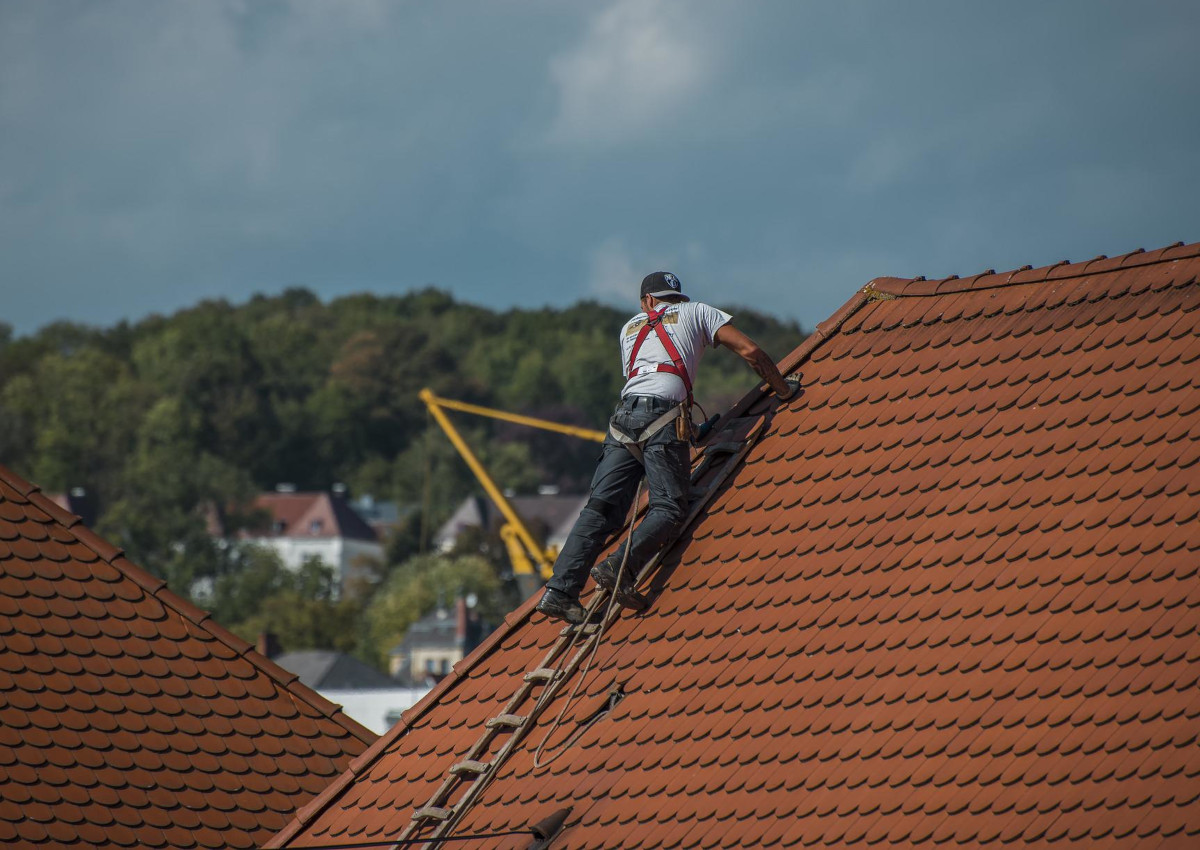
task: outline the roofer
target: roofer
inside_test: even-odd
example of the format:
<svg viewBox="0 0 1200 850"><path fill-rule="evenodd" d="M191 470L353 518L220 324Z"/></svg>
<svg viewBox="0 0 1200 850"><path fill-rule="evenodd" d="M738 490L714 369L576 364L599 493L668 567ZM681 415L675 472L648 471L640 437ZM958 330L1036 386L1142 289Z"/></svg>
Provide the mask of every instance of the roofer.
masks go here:
<svg viewBox="0 0 1200 850"><path fill-rule="evenodd" d="M614 589L620 573L622 586L616 589L616 600L629 607L640 607L640 600L633 591L634 578L645 563L679 532L686 516L690 472L692 384L705 346L724 345L740 355L780 398L790 398L795 387L784 379L771 359L755 342L732 325L730 314L684 296L677 276L660 270L645 277L641 283L640 312L623 326L620 336L623 370L626 379L591 485L590 496L557 558L552 576L536 610L574 625L584 622L586 614L579 600L588 572L605 540L624 522L644 472L649 494L647 512L627 543L590 572L601 588ZM622 570L625 545L631 547Z"/></svg>

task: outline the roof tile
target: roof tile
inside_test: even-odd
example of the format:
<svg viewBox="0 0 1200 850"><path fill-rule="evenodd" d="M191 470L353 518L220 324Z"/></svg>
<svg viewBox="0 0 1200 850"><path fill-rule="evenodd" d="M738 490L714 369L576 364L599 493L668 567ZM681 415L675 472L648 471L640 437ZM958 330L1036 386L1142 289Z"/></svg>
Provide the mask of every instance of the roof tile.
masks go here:
<svg viewBox="0 0 1200 850"><path fill-rule="evenodd" d="M640 846L1155 846L1200 835L1200 772L1192 767L1198 730L1200 594L1195 588L1200 488L1193 473L1200 454L1200 402L1190 364L1200 355L1197 286L1200 244L1046 268L937 281L875 280L784 362L804 371L805 397L782 407L725 490L706 506L671 558L652 610L611 625L559 742L614 681L624 684L624 700L539 771L531 755L570 689L564 688L455 830L521 828L564 801L573 807L562 840L571 847ZM394 839L517 687L522 673L538 664L559 631L525 607L327 795L277 837L275 844L301 846L353 823L358 834ZM763 409L751 396L738 409Z"/></svg>
<svg viewBox="0 0 1200 850"><path fill-rule="evenodd" d="M9 762L0 782L0 840L24 844L205 847L252 846L263 841L365 748L371 734L329 707L307 689L269 675L265 660L246 653L246 645L212 624L205 614L165 589L161 581L145 573L14 474L0 466L0 533L6 536L0 555L0 586L5 602L14 601L1 628L0 663L4 697L0 704L0 729L20 733L0 742L0 760ZM291 779L284 788L261 785L235 750L249 754L270 753L274 759L259 764L263 776L274 774L292 751L307 753L302 781ZM239 720L252 713L263 720L237 729L214 721L213 704L234 689L234 681L253 698L227 704L227 716ZM294 715L296 705L319 705L317 726L299 731L272 719ZM210 776L231 778L226 796L213 794ZM255 812L236 826L220 809ZM327 753L314 757L310 738L320 735Z"/></svg>

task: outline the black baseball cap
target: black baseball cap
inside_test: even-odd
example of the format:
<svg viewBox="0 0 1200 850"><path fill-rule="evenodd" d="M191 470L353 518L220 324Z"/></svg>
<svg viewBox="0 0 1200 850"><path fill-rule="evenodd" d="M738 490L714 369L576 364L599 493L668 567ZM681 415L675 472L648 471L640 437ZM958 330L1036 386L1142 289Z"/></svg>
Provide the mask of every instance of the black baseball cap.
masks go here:
<svg viewBox="0 0 1200 850"><path fill-rule="evenodd" d="M681 293L681 283L675 275L669 272L657 271L646 276L641 283L641 297L650 296L656 297L677 296L683 301L690 300Z"/></svg>

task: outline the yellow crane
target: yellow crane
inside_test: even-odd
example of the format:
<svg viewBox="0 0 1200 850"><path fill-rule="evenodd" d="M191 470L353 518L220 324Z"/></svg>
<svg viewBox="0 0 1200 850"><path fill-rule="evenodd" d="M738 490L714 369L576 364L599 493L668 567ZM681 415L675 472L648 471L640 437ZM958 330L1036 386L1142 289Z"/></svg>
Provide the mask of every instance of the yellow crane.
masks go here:
<svg viewBox="0 0 1200 850"><path fill-rule="evenodd" d="M529 586L537 577L544 581L552 577L554 561L557 553L553 548L544 548L537 542L511 504L446 415L445 410L453 410L547 430L591 441L603 442L606 435L601 431L567 425L440 397L426 387L418 395L505 519L505 523L499 532L507 548L514 574L520 583Z"/></svg>

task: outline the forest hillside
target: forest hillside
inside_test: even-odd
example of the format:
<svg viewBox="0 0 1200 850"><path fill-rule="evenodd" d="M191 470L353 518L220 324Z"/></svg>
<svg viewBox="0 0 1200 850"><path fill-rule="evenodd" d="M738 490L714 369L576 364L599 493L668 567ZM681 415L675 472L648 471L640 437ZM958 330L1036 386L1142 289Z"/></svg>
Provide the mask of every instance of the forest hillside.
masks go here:
<svg viewBox="0 0 1200 850"><path fill-rule="evenodd" d="M184 595L202 579L247 571L207 534L206 517L216 510L231 530L247 519L240 512L256 493L286 481L305 491L345 484L353 496L367 493L402 505L408 522L389 549L389 561L400 562L420 549L425 536L474 488L473 480L416 397L426 385L442 396L601 429L622 385L616 339L621 324L632 312L588 302L562 309L516 309L500 312L456 301L446 293L431 289L398 296L355 295L324 303L305 289L252 298L242 305L210 300L178 313L100 328L58 322L19 339L0 324L0 461L51 493L84 487L95 511L95 529ZM579 493L585 487L597 452L594 443L461 416L457 423L502 486L526 493L548 483ZM754 384L754 375L735 356L723 349L708 354L697 385L697 399L711 414L732 402ZM803 339L799 325L747 310L730 308L737 324L778 360ZM254 605L201 599L235 622L252 618ZM275 577L268 584L292 583L290 592L311 595L322 584Z"/></svg>

